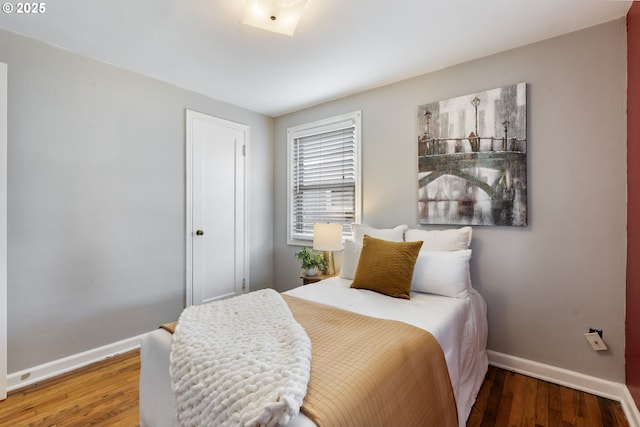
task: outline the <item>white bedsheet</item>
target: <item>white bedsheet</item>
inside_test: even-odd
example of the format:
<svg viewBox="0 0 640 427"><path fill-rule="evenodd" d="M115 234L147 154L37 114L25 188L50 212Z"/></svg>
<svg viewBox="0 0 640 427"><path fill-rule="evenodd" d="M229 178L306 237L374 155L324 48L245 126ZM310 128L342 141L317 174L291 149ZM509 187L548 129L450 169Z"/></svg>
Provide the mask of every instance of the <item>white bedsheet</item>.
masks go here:
<svg viewBox="0 0 640 427"><path fill-rule="evenodd" d="M327 304L369 316L402 321L429 331L439 342L444 352L456 399L460 427L464 426L487 370L488 362L486 352L487 328L486 305L482 297L472 288L467 298L453 298L426 294L412 293L411 300L396 299L370 291L349 288L351 281L336 277L288 291L288 295ZM141 345L140 408L141 426L154 427L176 427L175 402L171 388L169 369L169 356L172 336L164 330L158 330L146 335ZM293 427L309 427L316 425L301 413L286 426Z"/></svg>

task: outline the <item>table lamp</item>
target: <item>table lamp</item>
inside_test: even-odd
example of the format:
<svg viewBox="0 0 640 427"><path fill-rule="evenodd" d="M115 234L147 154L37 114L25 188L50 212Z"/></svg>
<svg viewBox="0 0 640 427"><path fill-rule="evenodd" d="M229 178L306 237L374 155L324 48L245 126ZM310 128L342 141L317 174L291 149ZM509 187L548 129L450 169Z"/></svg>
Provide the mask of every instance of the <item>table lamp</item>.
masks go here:
<svg viewBox="0 0 640 427"><path fill-rule="evenodd" d="M323 251L327 265L325 274L330 275L335 275L335 270L333 256L333 251L342 250L342 225L335 223L315 223L314 228L313 249Z"/></svg>

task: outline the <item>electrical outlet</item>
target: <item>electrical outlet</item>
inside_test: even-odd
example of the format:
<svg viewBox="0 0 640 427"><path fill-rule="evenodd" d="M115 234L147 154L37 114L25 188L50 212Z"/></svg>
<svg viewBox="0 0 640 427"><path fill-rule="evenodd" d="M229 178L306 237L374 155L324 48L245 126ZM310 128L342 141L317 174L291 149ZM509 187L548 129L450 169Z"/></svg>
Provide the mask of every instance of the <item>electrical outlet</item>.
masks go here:
<svg viewBox="0 0 640 427"><path fill-rule="evenodd" d="M597 351L601 351L606 350L608 349L602 338L598 332L590 332L584 334L585 337L593 349Z"/></svg>
<svg viewBox="0 0 640 427"><path fill-rule="evenodd" d="M603 330L599 329L591 328L589 328L589 333L596 333L601 337L599 338L603 338Z"/></svg>

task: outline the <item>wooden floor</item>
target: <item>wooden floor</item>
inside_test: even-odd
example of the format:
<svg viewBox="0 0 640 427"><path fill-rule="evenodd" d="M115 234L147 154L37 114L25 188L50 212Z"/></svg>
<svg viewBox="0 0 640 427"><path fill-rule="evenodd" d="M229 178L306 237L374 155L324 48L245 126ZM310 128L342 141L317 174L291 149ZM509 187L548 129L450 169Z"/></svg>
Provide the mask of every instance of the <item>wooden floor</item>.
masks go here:
<svg viewBox="0 0 640 427"><path fill-rule="evenodd" d="M0 402L0 427L40 426L49 427L86 426L138 426L139 420L138 403L139 351L133 351L50 380L10 393L6 401ZM629 426L619 403L497 368L490 368L467 423L468 427L510 426L553 427L591 426L596 427L621 427Z"/></svg>
<svg viewBox="0 0 640 427"><path fill-rule="evenodd" d="M627 427L628 423L619 402L603 398L494 367L490 366L467 423L467 427L512 426L551 427L570 427L577 426Z"/></svg>
<svg viewBox="0 0 640 427"><path fill-rule="evenodd" d="M0 427L41 426L45 427L90 426L116 426L130 427L139 425L138 397L139 367L139 351L136 350L49 380L9 393L8 398L0 403Z"/></svg>

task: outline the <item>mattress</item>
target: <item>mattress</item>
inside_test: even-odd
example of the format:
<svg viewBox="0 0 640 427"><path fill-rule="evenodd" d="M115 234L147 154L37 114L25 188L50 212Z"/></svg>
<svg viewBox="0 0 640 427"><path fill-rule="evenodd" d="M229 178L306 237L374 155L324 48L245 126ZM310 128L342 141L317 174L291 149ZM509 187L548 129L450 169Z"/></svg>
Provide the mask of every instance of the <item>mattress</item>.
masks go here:
<svg viewBox="0 0 640 427"><path fill-rule="evenodd" d="M412 292L410 300L397 299L370 291L350 288L350 280L336 277L296 288L285 293L293 296L330 305L361 314L380 318L402 321L428 331L436 338L443 350L454 392L460 426L464 426L486 373L488 365L486 351L487 329L486 304L481 295L474 289L470 289L467 297L455 298ZM172 427L177 425L175 404L169 371L169 358L172 336L165 330L159 329L146 335L141 341L140 408L140 426L155 427ZM301 413L286 425L290 427L311 427L316 425Z"/></svg>

